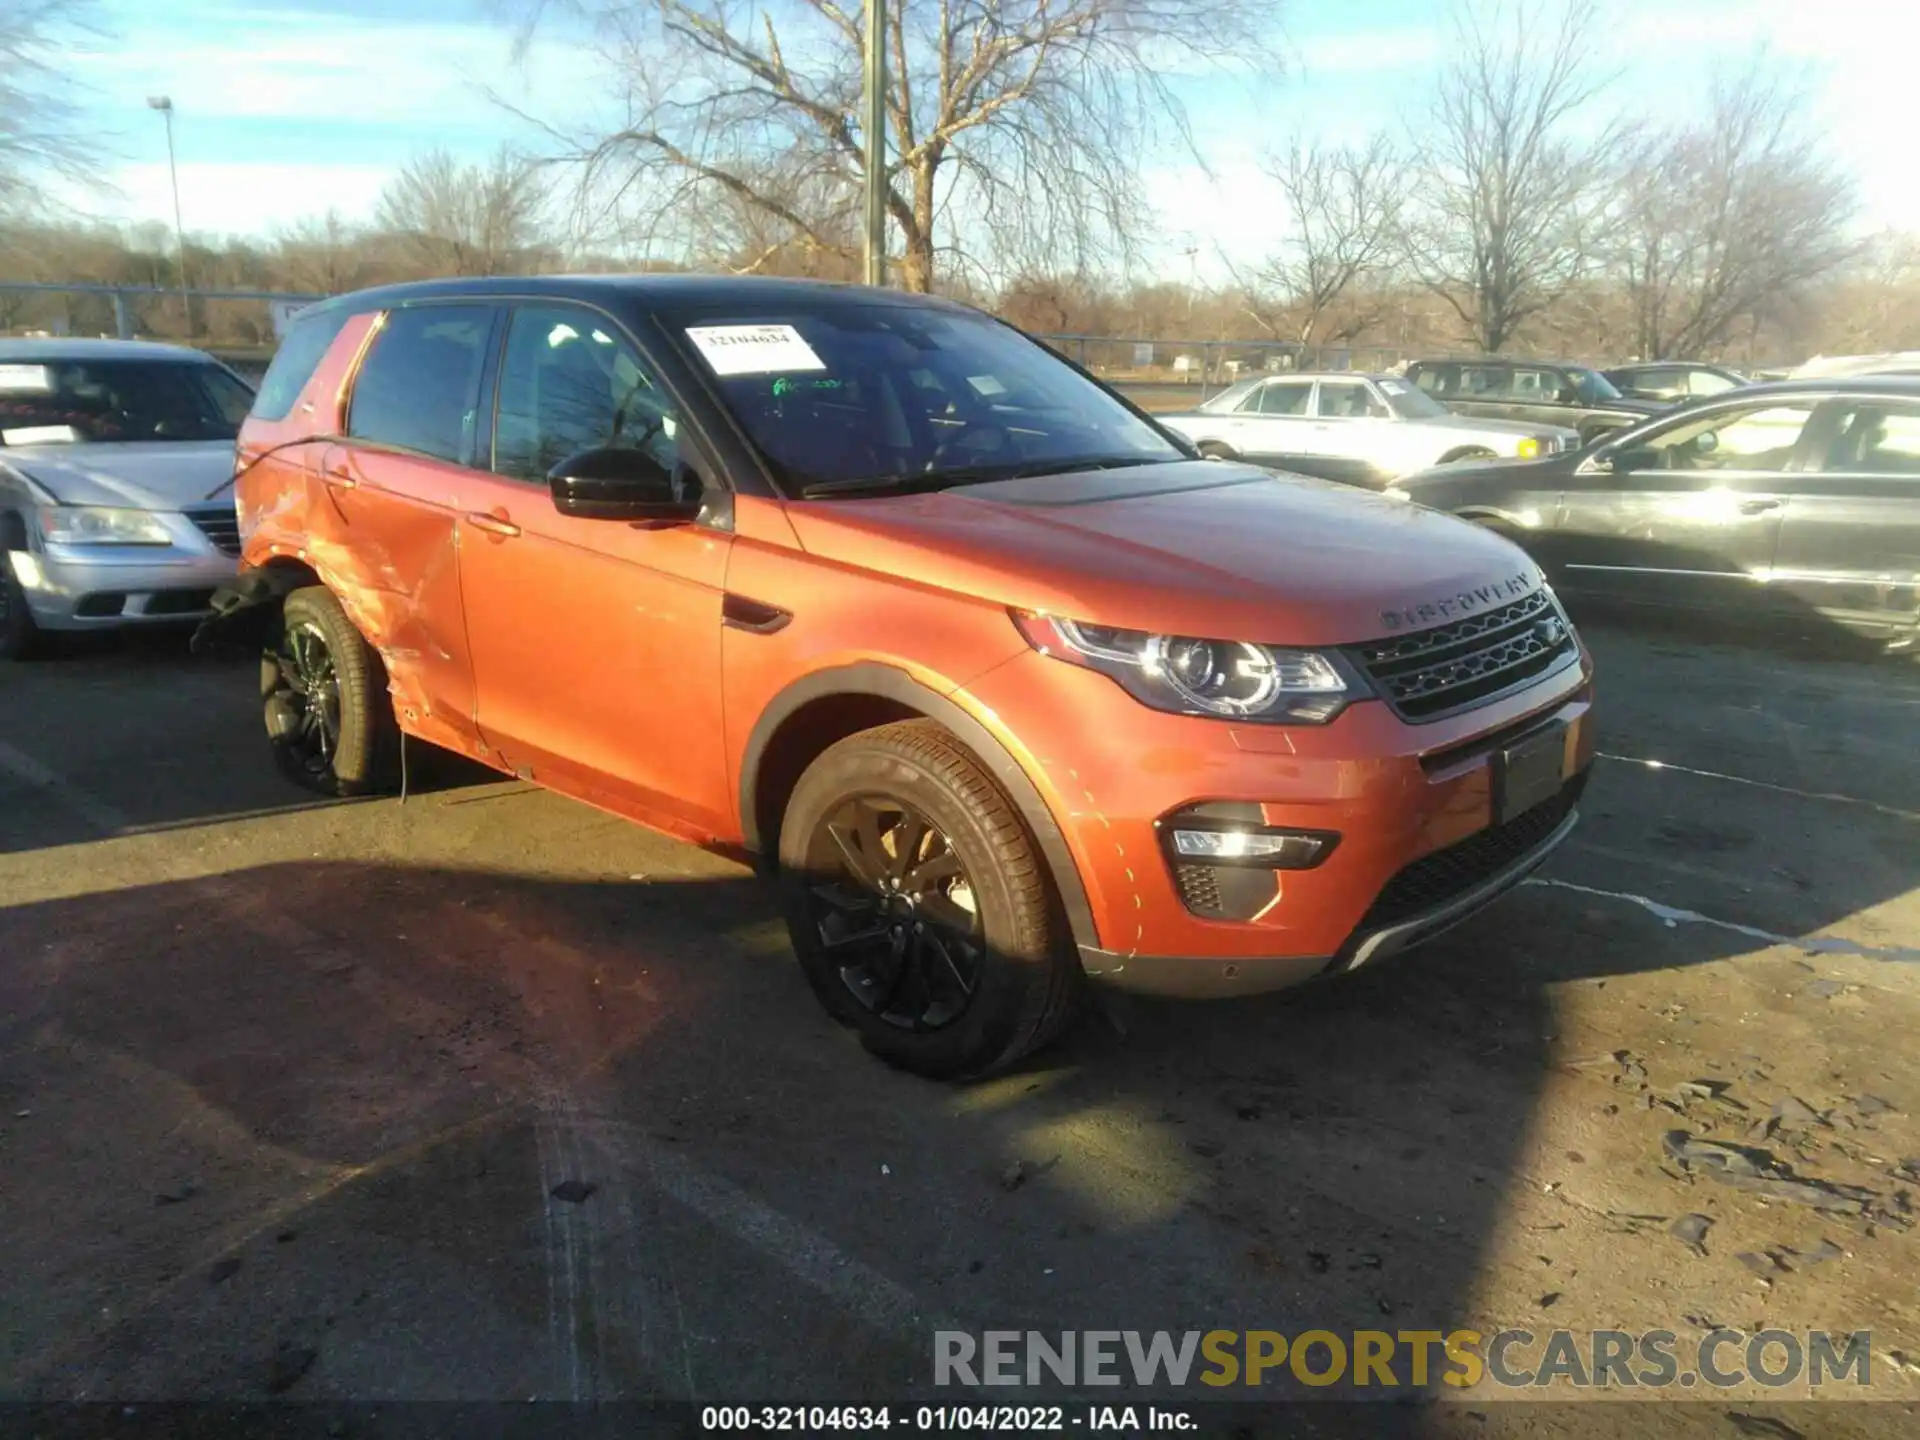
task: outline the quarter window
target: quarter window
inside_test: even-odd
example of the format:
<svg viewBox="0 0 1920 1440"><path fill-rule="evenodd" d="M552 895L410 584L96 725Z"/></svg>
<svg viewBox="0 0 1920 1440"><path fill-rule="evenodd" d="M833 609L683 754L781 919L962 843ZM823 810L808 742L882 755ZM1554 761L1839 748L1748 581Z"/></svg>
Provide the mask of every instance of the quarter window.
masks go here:
<svg viewBox="0 0 1920 1440"><path fill-rule="evenodd" d="M1717 395L1738 387L1738 382L1726 376L1710 371L1693 371L1688 376L1687 389L1692 396L1699 397Z"/></svg>
<svg viewBox="0 0 1920 1440"><path fill-rule="evenodd" d="M253 414L263 420L277 421L285 418L352 313L345 308L308 315L295 319L268 368L252 407Z"/></svg>
<svg viewBox="0 0 1920 1440"><path fill-rule="evenodd" d="M389 312L362 367L351 398L348 429L351 436L463 464L471 452L478 385L494 311L482 306L414 306Z"/></svg>
<svg viewBox="0 0 1920 1440"><path fill-rule="evenodd" d="M599 315L572 307L527 305L513 310L501 370L494 440L494 470L505 476L540 484L555 465L583 451L598 448L643 449L670 472L678 464L678 423L667 395L634 346Z"/></svg>

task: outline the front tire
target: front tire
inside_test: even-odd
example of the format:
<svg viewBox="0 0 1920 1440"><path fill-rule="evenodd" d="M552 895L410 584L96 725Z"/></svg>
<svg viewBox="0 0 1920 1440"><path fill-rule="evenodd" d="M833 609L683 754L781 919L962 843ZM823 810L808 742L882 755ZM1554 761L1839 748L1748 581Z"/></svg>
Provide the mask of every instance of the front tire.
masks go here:
<svg viewBox="0 0 1920 1440"><path fill-rule="evenodd" d="M1448 453L1442 456L1438 463L1442 465L1489 460L1497 458L1494 452L1490 449L1478 446L1469 446Z"/></svg>
<svg viewBox="0 0 1920 1440"><path fill-rule="evenodd" d="M974 758L937 724L919 719L861 732L831 746L804 772L787 806L778 849L789 932L804 973L823 1006L888 1064L931 1078L956 1081L1002 1070L1051 1039L1070 1015L1080 978L1044 863L1012 804Z"/></svg>
<svg viewBox="0 0 1920 1440"><path fill-rule="evenodd" d="M286 778L305 789L336 797L376 793L391 788L397 777L399 734L383 664L327 588L315 585L291 592L283 603L279 639L272 653L263 659L261 683L265 724L277 767Z"/></svg>
<svg viewBox="0 0 1920 1440"><path fill-rule="evenodd" d="M1223 442L1203 442L1196 448L1203 459L1227 462L1236 461L1240 458L1236 451Z"/></svg>

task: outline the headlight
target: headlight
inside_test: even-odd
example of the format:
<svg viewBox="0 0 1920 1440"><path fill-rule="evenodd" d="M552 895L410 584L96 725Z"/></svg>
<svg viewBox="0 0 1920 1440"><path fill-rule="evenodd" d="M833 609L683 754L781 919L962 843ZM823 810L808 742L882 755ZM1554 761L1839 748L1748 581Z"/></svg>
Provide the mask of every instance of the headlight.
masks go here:
<svg viewBox="0 0 1920 1440"><path fill-rule="evenodd" d="M1163 711L1270 723L1323 724L1334 718L1361 689L1358 678L1332 654L1270 647L1245 641L1222 641L1161 635L1092 625L1056 617L1016 612L1013 618L1024 636L1040 653L1103 672L1143 703Z"/></svg>
<svg viewBox="0 0 1920 1440"><path fill-rule="evenodd" d="M38 513L42 536L50 543L77 545L143 545L166 546L174 543L173 537L152 513L136 509L80 506L60 506L42 508Z"/></svg>
<svg viewBox="0 0 1920 1440"><path fill-rule="evenodd" d="M1541 441L1536 437L1529 436L1520 439L1516 448L1517 457L1528 459L1535 458L1541 453Z"/></svg>

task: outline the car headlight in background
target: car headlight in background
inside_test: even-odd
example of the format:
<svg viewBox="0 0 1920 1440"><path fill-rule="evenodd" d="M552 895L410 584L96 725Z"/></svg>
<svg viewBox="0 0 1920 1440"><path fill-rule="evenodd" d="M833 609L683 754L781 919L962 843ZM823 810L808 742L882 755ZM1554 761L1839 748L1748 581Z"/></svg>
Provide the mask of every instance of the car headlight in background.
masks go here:
<svg viewBox="0 0 1920 1440"><path fill-rule="evenodd" d="M1014 620L1023 635L1040 653L1106 673L1143 704L1162 711L1271 723L1325 724L1362 690L1358 678L1335 656L1326 652L1277 648L1243 641L1224 641L1163 635L1093 625L1050 616L1014 611Z"/></svg>
<svg viewBox="0 0 1920 1440"><path fill-rule="evenodd" d="M139 545L166 546L174 543L173 537L154 514L139 509L83 506L56 506L39 509L38 518L42 536L49 543L73 545Z"/></svg>

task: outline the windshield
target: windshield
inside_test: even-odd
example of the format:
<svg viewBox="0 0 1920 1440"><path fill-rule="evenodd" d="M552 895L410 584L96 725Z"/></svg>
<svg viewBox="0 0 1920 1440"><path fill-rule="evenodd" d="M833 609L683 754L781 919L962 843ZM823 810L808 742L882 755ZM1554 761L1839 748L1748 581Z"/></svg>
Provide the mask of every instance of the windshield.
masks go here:
<svg viewBox="0 0 1920 1440"><path fill-rule="evenodd" d="M674 318L669 322L714 375L726 405L787 486L804 491L954 483L1099 465L1159 463L1188 457L1167 437L1036 343L983 316L899 305L831 301L765 312Z"/></svg>
<svg viewBox="0 0 1920 1440"><path fill-rule="evenodd" d="M1444 418L1450 414L1445 407L1423 391L1403 380L1394 378L1383 378L1376 383L1394 414L1399 418L1414 420Z"/></svg>
<svg viewBox="0 0 1920 1440"><path fill-rule="evenodd" d="M75 361L0 361L0 444L11 445L232 440L252 403L252 391L222 368L209 362L116 359Z"/></svg>
<svg viewBox="0 0 1920 1440"><path fill-rule="evenodd" d="M1600 373L1589 369L1571 368L1566 372L1573 384L1578 398L1584 403L1597 404L1622 398L1620 391Z"/></svg>

